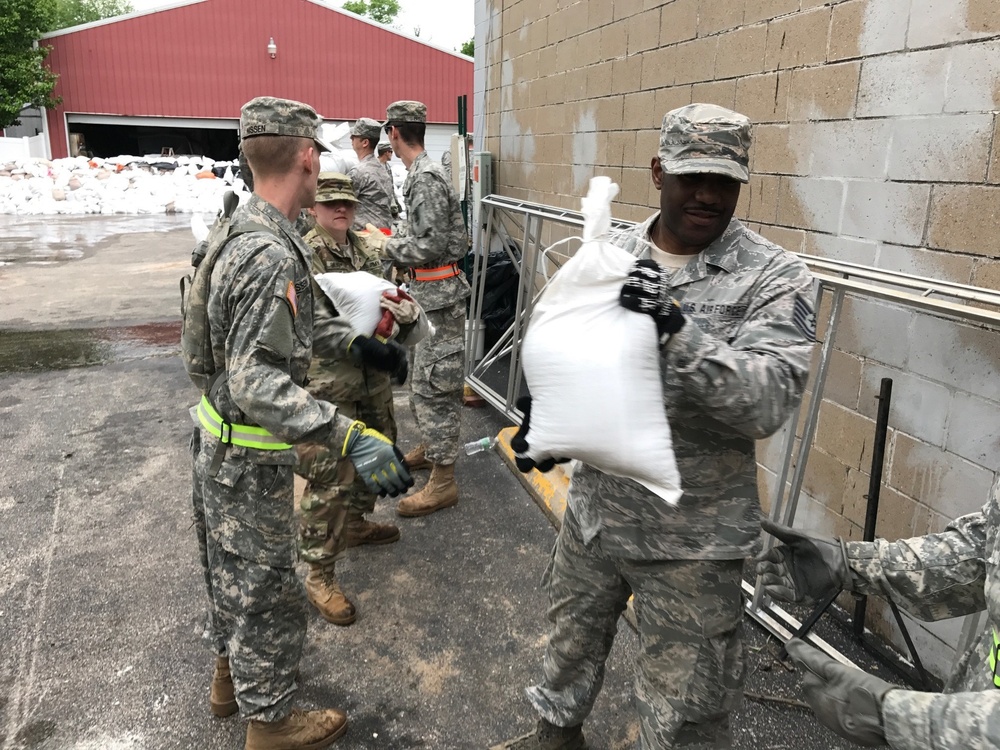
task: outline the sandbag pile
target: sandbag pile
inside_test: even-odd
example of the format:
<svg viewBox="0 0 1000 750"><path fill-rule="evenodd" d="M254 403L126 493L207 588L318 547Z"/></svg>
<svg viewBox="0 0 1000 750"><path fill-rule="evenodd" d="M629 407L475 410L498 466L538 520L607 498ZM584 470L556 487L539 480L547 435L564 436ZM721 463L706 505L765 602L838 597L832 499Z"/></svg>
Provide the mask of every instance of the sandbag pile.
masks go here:
<svg viewBox="0 0 1000 750"><path fill-rule="evenodd" d="M221 194L235 184L240 187L237 162L218 162L202 157L120 156L109 159L78 157L49 160L35 158L0 164L0 213L26 215L55 214L146 214L215 211L221 203Z"/></svg>

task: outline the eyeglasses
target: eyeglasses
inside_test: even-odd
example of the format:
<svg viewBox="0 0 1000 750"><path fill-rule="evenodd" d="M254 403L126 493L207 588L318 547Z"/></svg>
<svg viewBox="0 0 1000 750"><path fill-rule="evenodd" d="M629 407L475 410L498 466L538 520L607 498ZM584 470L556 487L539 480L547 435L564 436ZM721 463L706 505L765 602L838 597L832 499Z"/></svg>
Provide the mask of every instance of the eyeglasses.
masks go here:
<svg viewBox="0 0 1000 750"><path fill-rule="evenodd" d="M387 135L391 133L391 130L394 125L390 122L386 122L384 126L383 125L383 130Z"/></svg>

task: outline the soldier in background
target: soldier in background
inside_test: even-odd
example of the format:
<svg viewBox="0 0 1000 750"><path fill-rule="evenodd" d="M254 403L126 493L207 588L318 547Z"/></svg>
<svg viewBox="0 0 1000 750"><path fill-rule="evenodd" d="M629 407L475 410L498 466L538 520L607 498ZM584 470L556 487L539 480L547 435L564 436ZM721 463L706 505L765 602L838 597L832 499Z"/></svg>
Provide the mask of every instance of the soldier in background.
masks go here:
<svg viewBox="0 0 1000 750"><path fill-rule="evenodd" d="M988 611L982 634L959 658L942 694L907 690L835 661L801 640L792 640L786 647L791 658L803 671L804 694L822 724L858 745L886 746L900 750L936 750L940 748L988 749L1000 747L1000 666L998 660L1000 617L1000 480L996 481L982 511L957 518L943 532L894 542L878 539L873 542L850 541L811 534L765 521L764 528L782 543L761 556L756 569L767 594L780 601L810 603L825 600L839 589L857 594L879 596L891 600L914 617L928 622Z"/></svg>
<svg viewBox="0 0 1000 750"><path fill-rule="evenodd" d="M364 518L374 508L376 497L346 461L324 462L324 453L302 450L296 471L309 481L300 502L300 558L310 566L305 585L307 597L327 621L343 627L356 621L356 607L342 592L335 575L335 564L351 546L391 544L401 537L396 525L375 523ZM385 342L352 333L338 340L340 345L331 355L314 354L309 373L309 391L317 398L335 404L341 414L360 420L395 441L397 436L390 372L406 372L407 350L392 341ZM303 238L312 250L312 274L365 271L381 278L381 260L352 229L358 200L347 175L325 172L320 175L315 210L318 225ZM319 327L334 314L331 303L313 280L314 313Z"/></svg>
<svg viewBox="0 0 1000 750"><path fill-rule="evenodd" d="M435 334L416 345L410 382L410 401L422 442L406 456L409 467L432 470L424 489L399 501L397 512L403 516L423 516L458 503L458 488L453 474L458 453L464 367L466 300L471 290L459 263L468 252L468 238L457 195L443 175L442 167L425 152L426 105L413 101L400 101L389 105L384 127L393 150L409 169L403 190L409 218L395 226L392 238L377 238L397 267L413 269L412 293L434 326Z"/></svg>
<svg viewBox="0 0 1000 750"><path fill-rule="evenodd" d="M186 326L181 336L208 336L214 364L211 386L193 412L197 425L192 436L194 518L210 607L206 637L217 658L209 699L211 711L220 717L239 712L248 720L245 750L266 750L325 747L347 731L347 715L336 709L303 712L292 709L306 627L303 589L295 574L295 542L292 469L297 459L295 445L316 444L342 461L349 459L377 491L398 494L412 484L394 445L384 436L341 414L332 404L314 399L303 387L313 344L313 321L308 250L291 221L315 200L320 150L329 149L317 136L321 120L310 106L287 100L259 96L242 107L240 126L243 152L254 173L254 194L232 217L240 232L222 246L212 268L207 300L207 328Z"/></svg>
<svg viewBox="0 0 1000 750"><path fill-rule="evenodd" d="M733 219L742 184L749 182L750 121L740 114L713 105L695 104L667 113L662 122L658 154L651 161L651 178L660 195L660 211L614 242L638 258L621 292L621 305L654 318L659 336L664 403L684 493L674 507L636 482L583 465L573 475L565 514L545 579L550 598L550 635L543 662L543 681L526 692L540 717L535 731L499 746L521 750L568 750L586 747L581 728L600 690L618 619L632 594L641 638L635 685L642 748L732 748L729 715L739 704L744 676L741 575L744 559L756 549L761 531L754 442L778 431L800 401L807 381L812 345L812 280L803 262ZM522 455L530 444L530 404L512 447Z"/></svg>
<svg viewBox="0 0 1000 750"><path fill-rule="evenodd" d="M398 207L393 212L394 200L394 186L391 178L374 154L381 132L381 125L370 117L357 120L351 130L351 145L360 162L348 172L357 196L357 210L354 225L354 230L364 230L369 224L376 228L391 228L394 219L398 216Z"/></svg>

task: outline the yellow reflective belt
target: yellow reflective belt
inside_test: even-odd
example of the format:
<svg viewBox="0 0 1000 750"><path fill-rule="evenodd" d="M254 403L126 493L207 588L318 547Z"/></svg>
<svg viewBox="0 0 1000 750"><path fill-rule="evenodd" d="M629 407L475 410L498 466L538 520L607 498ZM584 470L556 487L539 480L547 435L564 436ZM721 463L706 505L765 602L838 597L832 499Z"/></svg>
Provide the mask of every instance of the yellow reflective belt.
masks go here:
<svg viewBox="0 0 1000 750"><path fill-rule="evenodd" d="M999 636L995 627L992 631L993 637L993 644L990 650L988 662L993 676L993 682L996 687L1000 687L1000 675L997 674L998 658L998 649L1000 649L1000 634Z"/></svg>
<svg viewBox="0 0 1000 750"><path fill-rule="evenodd" d="M283 450L292 449L292 445L284 443L272 435L266 429L259 427L227 423L218 413L204 395L197 406L197 414L200 425L207 431L224 443L261 450Z"/></svg>

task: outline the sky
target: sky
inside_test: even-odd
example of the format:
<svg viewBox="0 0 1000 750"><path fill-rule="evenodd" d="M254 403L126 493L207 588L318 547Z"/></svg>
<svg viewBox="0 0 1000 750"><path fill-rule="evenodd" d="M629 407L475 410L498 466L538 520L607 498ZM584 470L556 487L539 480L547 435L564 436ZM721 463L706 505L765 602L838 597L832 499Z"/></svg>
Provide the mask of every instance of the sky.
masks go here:
<svg viewBox="0 0 1000 750"><path fill-rule="evenodd" d="M420 27L419 38L449 50L457 50L464 43L474 37L474 0L400 0L401 11L393 26L404 33L413 35L415 28ZM166 5L174 4L175 0L130 0L135 10L147 10ZM344 0L323 0L333 7L341 7Z"/></svg>

